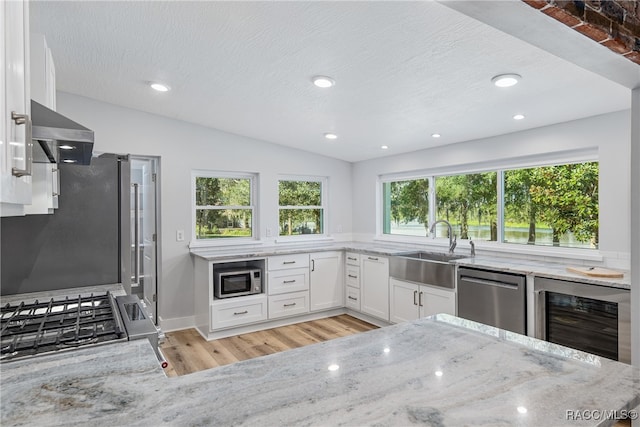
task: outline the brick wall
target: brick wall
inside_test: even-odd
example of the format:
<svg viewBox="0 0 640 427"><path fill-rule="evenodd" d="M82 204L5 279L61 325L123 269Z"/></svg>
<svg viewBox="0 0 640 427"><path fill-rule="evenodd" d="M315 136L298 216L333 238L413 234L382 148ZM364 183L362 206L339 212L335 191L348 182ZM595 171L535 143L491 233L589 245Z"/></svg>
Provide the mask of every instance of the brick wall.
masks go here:
<svg viewBox="0 0 640 427"><path fill-rule="evenodd" d="M523 0L524 2L579 32L615 52L640 65L640 1L636 0L629 1L615 0L577 0L573 1L559 0Z"/></svg>

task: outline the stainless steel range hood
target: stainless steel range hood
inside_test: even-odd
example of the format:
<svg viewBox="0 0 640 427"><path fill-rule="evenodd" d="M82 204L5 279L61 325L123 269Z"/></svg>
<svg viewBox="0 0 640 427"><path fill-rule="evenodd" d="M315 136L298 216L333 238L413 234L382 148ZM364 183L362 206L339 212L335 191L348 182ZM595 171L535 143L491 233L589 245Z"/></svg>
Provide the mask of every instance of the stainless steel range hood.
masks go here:
<svg viewBox="0 0 640 427"><path fill-rule="evenodd" d="M33 161L37 163L55 163L62 162L80 165L90 165L94 140L94 132L58 113L42 105L35 101L31 100L32 130L32 139L34 140Z"/></svg>

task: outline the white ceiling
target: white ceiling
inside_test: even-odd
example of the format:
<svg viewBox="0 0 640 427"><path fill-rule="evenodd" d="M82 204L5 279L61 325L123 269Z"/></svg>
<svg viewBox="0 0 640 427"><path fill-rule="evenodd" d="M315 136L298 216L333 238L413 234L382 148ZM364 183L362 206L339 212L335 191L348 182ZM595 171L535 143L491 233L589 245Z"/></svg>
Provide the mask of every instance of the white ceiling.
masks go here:
<svg viewBox="0 0 640 427"><path fill-rule="evenodd" d="M31 32L44 33L53 54L56 67L58 90L350 161L362 160L517 131L630 108L630 90L436 2L127 2L31 1ZM493 75L514 71L523 77L520 84L510 89L498 89L490 83ZM321 90L311 84L311 77L320 73L335 78L335 87ZM169 93L154 93L145 83L158 80L172 87ZM324 132L334 132L340 137L332 142L323 138ZM515 121L511 117L518 112L526 115L525 120ZM430 137L434 131L443 135L439 140Z"/></svg>

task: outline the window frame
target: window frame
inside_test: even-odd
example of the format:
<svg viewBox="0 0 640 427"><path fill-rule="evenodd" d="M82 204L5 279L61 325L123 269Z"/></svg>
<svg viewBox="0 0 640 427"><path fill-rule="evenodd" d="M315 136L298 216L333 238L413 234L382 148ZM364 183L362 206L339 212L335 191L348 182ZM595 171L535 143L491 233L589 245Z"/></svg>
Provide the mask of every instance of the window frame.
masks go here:
<svg viewBox="0 0 640 427"><path fill-rule="evenodd" d="M328 224L329 224L328 189L329 177L325 176L297 175L288 175L282 174L277 176L276 184L277 204L277 210L276 215L277 221L276 234L275 238L280 241L320 240L329 237ZM321 199L321 205L295 206L285 206L289 209L322 209L322 233L312 234L286 235L280 235L280 212L281 208L280 201L279 185L281 181L312 182L319 182L321 187L320 195Z"/></svg>
<svg viewBox="0 0 640 427"><path fill-rule="evenodd" d="M429 236L417 236L394 234L385 234L384 213L384 184L388 182L416 179L430 179L429 194L430 192L429 220L431 225L435 220L437 215L435 178L441 176L493 172L497 172L497 241L473 241L478 245L492 250L508 252L518 252L552 256L556 253L562 256L573 255L586 259L602 259L598 248L585 248L561 246L533 245L504 242L504 173L508 170L533 168L592 162L600 163L597 147L542 155L503 159L490 163L458 165L408 172L378 175L376 194L376 231L375 240L421 244L433 244L437 246L448 246L448 238L438 236L434 239ZM460 239L457 243L464 242L469 241Z"/></svg>
<svg viewBox="0 0 640 427"><path fill-rule="evenodd" d="M249 172L239 172L204 170L192 170L191 175L191 246L231 245L245 243L254 243L259 240L258 219L258 174ZM226 237L198 239L196 231L197 219L197 211L204 208L210 210L251 209L251 236ZM227 205L216 207L196 206L196 184L197 178L209 178L248 179L250 187L250 205L247 206L243 205L235 206Z"/></svg>

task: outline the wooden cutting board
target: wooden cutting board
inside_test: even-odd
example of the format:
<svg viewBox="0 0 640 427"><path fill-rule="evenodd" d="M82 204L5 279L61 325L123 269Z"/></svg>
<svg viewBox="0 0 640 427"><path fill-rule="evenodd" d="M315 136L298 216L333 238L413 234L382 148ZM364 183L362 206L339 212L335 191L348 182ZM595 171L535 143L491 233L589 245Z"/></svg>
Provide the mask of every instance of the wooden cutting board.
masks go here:
<svg viewBox="0 0 640 427"><path fill-rule="evenodd" d="M624 273L613 270L608 269L599 267L576 267L570 266L566 268L568 272L576 273L582 275L591 277L612 278L624 278Z"/></svg>

